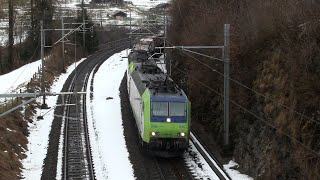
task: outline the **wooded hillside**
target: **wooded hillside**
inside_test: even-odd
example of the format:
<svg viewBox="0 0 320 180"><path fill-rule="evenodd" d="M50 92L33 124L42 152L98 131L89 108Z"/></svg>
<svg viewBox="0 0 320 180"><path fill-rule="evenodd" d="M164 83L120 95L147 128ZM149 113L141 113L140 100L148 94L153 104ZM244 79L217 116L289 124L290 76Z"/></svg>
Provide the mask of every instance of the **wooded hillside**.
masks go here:
<svg viewBox="0 0 320 180"><path fill-rule="evenodd" d="M281 1L273 0L241 0L237 1L207 0L173 0L172 18L170 29L170 43L177 45L223 45L223 24L231 23L231 87L230 118L231 146L223 147L223 97L215 92L223 94L223 63L215 60L177 50L173 52L173 76L187 91L193 105L193 124L203 126L213 139L218 141L223 155L233 157L241 166L241 170L257 179L320 179L320 173L320 84L319 80L320 76L320 2L292 0ZM221 50L199 50L199 52L216 57L221 58Z"/></svg>

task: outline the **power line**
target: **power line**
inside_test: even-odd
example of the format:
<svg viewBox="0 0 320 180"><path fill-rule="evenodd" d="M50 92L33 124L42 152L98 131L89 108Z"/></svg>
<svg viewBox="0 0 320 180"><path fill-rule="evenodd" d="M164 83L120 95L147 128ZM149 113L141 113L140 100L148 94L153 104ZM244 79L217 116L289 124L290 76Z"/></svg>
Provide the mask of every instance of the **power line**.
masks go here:
<svg viewBox="0 0 320 180"><path fill-rule="evenodd" d="M268 122L264 119L260 117L244 107L234 101L230 98L229 99L230 103L231 102L242 109L249 113L253 116L260 120L269 126L276 130L290 139L295 142L301 145L312 152L320 156L320 153L319 153L311 148L307 146L298 140L284 132L280 130L275 126L272 124ZM223 97L223 94L220 93L204 83L190 75L189 75L185 72L179 68L177 67L175 68L184 74L188 77L189 77L207 88L214 92Z"/></svg>
<svg viewBox="0 0 320 180"><path fill-rule="evenodd" d="M266 99L267 99L273 102L278 104L279 105L292 111L299 115L320 125L320 122L309 117L301 113L296 110L285 105L277 101L272 99L273 98L268 97L257 91L243 84L236 80L229 77L230 80L241 86L258 94ZM225 75L217 70L213 68L209 65L203 62L187 53L183 51L181 51L185 54L197 61L203 65L207 67L213 71L224 77Z"/></svg>
<svg viewBox="0 0 320 180"><path fill-rule="evenodd" d="M317 121L301 113L296 110L278 102L277 101L272 99L273 98L268 97L257 91L243 84L236 80L229 77L230 80L241 86L245 87L245 88L250 90L275 103L276 103L281 106L290 110L291 110L296 113L303 117L316 123L320 125L320 122ZM181 51L185 54L194 59L200 63L206 66L215 72L223 76L225 76L224 74L213 68L209 65L190 55L185 52L184 51L185 51L200 55L206 57L213 59L215 57L210 56L200 53L192 51L186 49L178 49ZM167 42L171 44L173 43ZM221 60L219 59L217 58L217 60ZM185 50L183 51L181 50Z"/></svg>
<svg viewBox="0 0 320 180"><path fill-rule="evenodd" d="M197 52L187 49L183 49L182 47L182 50L195 54L206 57L212 59L217 60L223 62L224 62L224 60L219 58L215 58L215 57L204 54Z"/></svg>
<svg viewBox="0 0 320 180"><path fill-rule="evenodd" d="M95 47L99 47L103 46L116 42L126 40L131 38L123 38L121 39L114 40L103 44L101 44Z"/></svg>

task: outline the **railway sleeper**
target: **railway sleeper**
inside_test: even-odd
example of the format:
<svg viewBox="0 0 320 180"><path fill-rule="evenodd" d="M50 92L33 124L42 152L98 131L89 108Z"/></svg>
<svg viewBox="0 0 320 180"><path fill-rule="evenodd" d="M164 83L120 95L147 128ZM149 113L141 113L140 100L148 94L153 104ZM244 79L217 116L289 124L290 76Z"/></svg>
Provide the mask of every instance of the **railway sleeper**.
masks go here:
<svg viewBox="0 0 320 180"><path fill-rule="evenodd" d="M79 138L78 139L82 138L80 137L82 133L79 131L75 132L77 131L75 131L68 134L68 139L74 138L75 139Z"/></svg>
<svg viewBox="0 0 320 180"><path fill-rule="evenodd" d="M81 122L79 121L75 121L73 122L69 122L69 127L70 129L75 128L81 127Z"/></svg>
<svg viewBox="0 0 320 180"><path fill-rule="evenodd" d="M69 141L69 145L68 146L70 150L73 149L78 149L82 147L81 145L81 141Z"/></svg>
<svg viewBox="0 0 320 180"><path fill-rule="evenodd" d="M84 159L84 156L80 154L70 154L68 158L69 161L73 159L78 159L78 162L80 158L81 160Z"/></svg>
<svg viewBox="0 0 320 180"><path fill-rule="evenodd" d="M71 129L68 130L69 134L71 133L78 132L80 131L77 129L73 129L75 128Z"/></svg>
<svg viewBox="0 0 320 180"><path fill-rule="evenodd" d="M82 134L80 132L78 135L74 134L69 134L69 138L67 139L72 140L75 142L78 141L81 141L81 137L78 137Z"/></svg>
<svg viewBox="0 0 320 180"><path fill-rule="evenodd" d="M78 152L68 152L68 158L70 158L74 159L78 157L84 157L82 153Z"/></svg>
<svg viewBox="0 0 320 180"><path fill-rule="evenodd" d="M71 149L77 149L81 147L81 142L77 141L70 141L68 146L70 150Z"/></svg>
<svg viewBox="0 0 320 180"><path fill-rule="evenodd" d="M73 160L75 161L70 160L67 162L71 164L68 166L84 166L84 161L81 159L77 159L79 160Z"/></svg>
<svg viewBox="0 0 320 180"><path fill-rule="evenodd" d="M80 165L70 165L68 168L68 172L78 172L84 170L85 168L83 164L78 164Z"/></svg>
<svg viewBox="0 0 320 180"><path fill-rule="evenodd" d="M67 135L69 135L68 139L70 140L74 140L75 141L82 138L80 137L81 135L81 133L79 132L77 133L72 133Z"/></svg>
<svg viewBox="0 0 320 180"><path fill-rule="evenodd" d="M82 163L70 163L69 161L70 165L68 166L68 170L82 170L84 168L84 164Z"/></svg>
<svg viewBox="0 0 320 180"><path fill-rule="evenodd" d="M68 163L75 164L82 164L83 162L83 158L70 158L72 159L68 159Z"/></svg>

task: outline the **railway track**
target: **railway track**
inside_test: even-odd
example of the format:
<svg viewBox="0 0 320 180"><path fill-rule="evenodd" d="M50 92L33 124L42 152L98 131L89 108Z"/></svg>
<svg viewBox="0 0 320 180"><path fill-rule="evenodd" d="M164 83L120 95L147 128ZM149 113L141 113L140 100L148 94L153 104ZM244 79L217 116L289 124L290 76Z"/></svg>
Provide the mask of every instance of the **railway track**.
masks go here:
<svg viewBox="0 0 320 180"><path fill-rule="evenodd" d="M214 172L219 179L222 180L229 180L231 179L228 175L223 168L223 167L215 156L206 148L204 144L201 140L195 133L191 131L190 134L190 143L191 143L195 146L197 150L205 160L210 167Z"/></svg>
<svg viewBox="0 0 320 180"><path fill-rule="evenodd" d="M205 147L201 140L192 133L192 137L190 140L190 146L194 145L196 149L189 149L182 157L170 159L157 158L146 155L142 149L138 147L139 137L138 130L135 123L128 97L126 76L120 86L120 91L122 111L123 122L125 131L125 136L130 157L137 179L153 179L157 180L176 179L180 180L191 179L205 179L210 178L211 180L216 179L231 179L225 173L223 168L215 157ZM206 172L195 173L195 168L188 165L188 161L187 156L190 150L192 154L196 154L198 156L202 156L204 160L208 165L207 167L214 173L213 176L209 175L201 178L201 174L206 176ZM198 166L201 162L197 161L194 166Z"/></svg>
<svg viewBox="0 0 320 180"><path fill-rule="evenodd" d="M193 170L188 168L185 161L183 157L178 157L176 158L172 158L168 159L162 158L154 158L155 163L157 168L157 171L152 174L152 179L167 180L178 180L201 179L203 178L196 176L198 175L192 173ZM212 153L209 152L205 146L204 146L199 137L198 137L192 132L191 131L190 143L196 147L197 151L196 153L200 154L204 159L208 165L216 175L216 179L224 180L228 180L231 179L228 175L224 170L223 167L215 157Z"/></svg>
<svg viewBox="0 0 320 180"><path fill-rule="evenodd" d="M64 103L68 105L65 109L63 116L64 116L64 123L63 162L62 179L95 179L94 166L92 159L89 137L87 125L86 112L86 95L73 94L62 98L66 100ZM105 50L105 49L97 51L94 55L90 56L77 67L75 71L71 75L72 79L68 88L69 92L80 92L85 90L88 82L89 75L93 70L101 65L107 58L115 53L120 50L128 47L129 46L128 42L120 43L111 47L111 49Z"/></svg>
<svg viewBox="0 0 320 180"><path fill-rule="evenodd" d="M165 159L161 158L155 158L156 163L158 168L159 174L160 175L158 178L158 179L165 180L187 180L194 179L184 164L185 164L182 158Z"/></svg>

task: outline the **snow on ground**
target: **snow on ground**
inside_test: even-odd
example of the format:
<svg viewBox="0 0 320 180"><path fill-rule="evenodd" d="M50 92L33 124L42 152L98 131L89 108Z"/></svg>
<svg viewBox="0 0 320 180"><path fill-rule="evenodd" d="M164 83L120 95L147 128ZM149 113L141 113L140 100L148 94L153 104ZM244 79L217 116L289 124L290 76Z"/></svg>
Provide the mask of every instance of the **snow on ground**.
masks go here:
<svg viewBox="0 0 320 180"><path fill-rule="evenodd" d="M82 0L60 0L60 2L63 8L65 5L67 6L65 7L73 8L77 7L75 6L81 4L82 2ZM84 0L84 4L90 4L88 3L92 0ZM64 4L65 2L66 4Z"/></svg>
<svg viewBox="0 0 320 180"><path fill-rule="evenodd" d="M0 80L1 84L0 89L0 94L16 92L20 91L19 90L18 88L25 89L26 84L28 83L33 76L38 70L41 66L41 60L39 60L25 65L11 72L0 76ZM0 102L3 102L4 99L0 99Z"/></svg>
<svg viewBox="0 0 320 180"><path fill-rule="evenodd" d="M44 110L36 109L38 114L33 118L33 123L29 123L29 129L28 127L30 133L28 137L28 146L27 144L28 149L25 153L27 157L21 161L24 168L22 171L22 176L27 180L31 180L40 179L42 171L43 161L46 156L49 139L49 135L51 128L52 122L54 118L54 109ZM82 60L74 64L69 66L66 73L61 75L57 78L55 80L51 88L51 92L61 92L63 85L68 77L75 68L80 62L84 60L83 58ZM57 96L49 96L46 101L49 107L54 108L57 100ZM41 115L45 116L43 120L37 120L37 116ZM38 98L37 101L41 102L41 98ZM34 69L30 69L30 71L38 69L36 68Z"/></svg>
<svg viewBox="0 0 320 180"><path fill-rule="evenodd" d="M215 173L210 167L206 161L200 153L195 153L198 152L196 148L192 142L190 140L190 146L187 152L185 152L183 157L184 157L185 162L190 171L192 175L201 179L206 179L219 180L219 178Z"/></svg>
<svg viewBox="0 0 320 180"><path fill-rule="evenodd" d="M0 46L7 46L8 44L8 33L6 29L0 29ZM27 37L27 36L26 32L22 32L24 33L14 36L14 43L15 45L20 43L24 41Z"/></svg>
<svg viewBox="0 0 320 180"><path fill-rule="evenodd" d="M239 167L239 165L235 162L231 160L228 164L224 165L224 168L225 170L231 178L231 179L238 180L252 180L254 179L246 175L242 174L237 170L233 169L235 167Z"/></svg>
<svg viewBox="0 0 320 180"><path fill-rule="evenodd" d="M15 10L17 13L15 18L16 18L15 24L14 39L14 44L17 44L24 41L27 35L25 31L23 30L22 30L26 25L24 21L20 19L29 16L25 14L27 13L21 9L15 9ZM7 46L8 44L8 33L9 23L8 19L0 19L0 46ZM3 16L2 18L4 18Z"/></svg>
<svg viewBox="0 0 320 180"><path fill-rule="evenodd" d="M154 1L148 0L123 0L126 1L130 1L134 4L133 5L139 6L143 6L147 8L155 7L157 5L161 3L166 3L170 1L168 0L152 0Z"/></svg>
<svg viewBox="0 0 320 180"><path fill-rule="evenodd" d="M166 64L164 63L166 63L164 59L164 55L162 55L159 57L160 61L158 63L157 61L157 65L164 73L168 73L167 72Z"/></svg>
<svg viewBox="0 0 320 180"><path fill-rule="evenodd" d="M34 73L38 71L38 67L41 67L41 60L39 60L25 65L11 72L0 76L0 80L1 84L0 89L0 93L9 93L15 90L16 90L16 88L22 84L25 84L29 82L32 77L33 77Z"/></svg>
<svg viewBox="0 0 320 180"><path fill-rule="evenodd" d="M94 77L93 90L93 98L89 101L91 95L87 92L87 116L89 127L90 141L92 149L95 171L97 179L109 179L113 180L120 179L135 179L132 167L129 158L129 154L127 150L123 131L121 110L119 92L119 87L122 79L127 68L127 59L122 58L122 56L127 56L127 50L125 50L112 56L101 65ZM113 99L106 100L109 96ZM91 91L89 85L87 91Z"/></svg>

